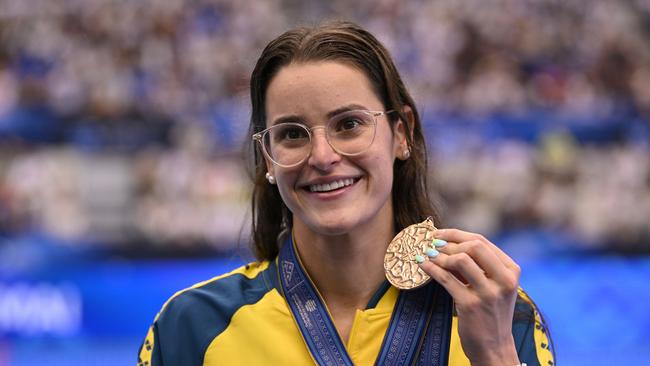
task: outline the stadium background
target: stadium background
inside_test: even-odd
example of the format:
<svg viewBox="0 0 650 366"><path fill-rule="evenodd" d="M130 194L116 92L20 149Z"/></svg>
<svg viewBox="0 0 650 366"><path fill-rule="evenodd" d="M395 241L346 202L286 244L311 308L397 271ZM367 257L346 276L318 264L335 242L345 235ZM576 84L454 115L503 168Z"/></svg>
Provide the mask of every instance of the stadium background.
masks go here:
<svg viewBox="0 0 650 366"><path fill-rule="evenodd" d="M161 304L177 290L246 262L249 181L242 156L249 114L247 78L263 45L290 26L335 18L353 19L373 31L390 49L419 106L429 142L432 166L447 225L483 232L523 265L522 284L541 306L552 329L560 365L645 364L650 357L650 290L650 103L650 0L553 1L531 0L458 1L140 0L0 0L0 365L134 365L141 340Z"/></svg>

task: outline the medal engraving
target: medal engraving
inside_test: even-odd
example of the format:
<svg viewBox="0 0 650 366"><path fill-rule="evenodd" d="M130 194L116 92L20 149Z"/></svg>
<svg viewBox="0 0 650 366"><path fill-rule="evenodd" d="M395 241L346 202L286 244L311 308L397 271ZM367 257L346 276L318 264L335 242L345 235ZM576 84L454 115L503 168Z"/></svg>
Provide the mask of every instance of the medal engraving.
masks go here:
<svg viewBox="0 0 650 366"><path fill-rule="evenodd" d="M385 275L389 282L397 288L405 290L417 288L425 284L431 280L431 277L424 272L417 264L415 258L416 255L423 255L427 248L433 246L434 234L436 229L431 218L420 223L408 226L397 234L388 246L384 260Z"/></svg>

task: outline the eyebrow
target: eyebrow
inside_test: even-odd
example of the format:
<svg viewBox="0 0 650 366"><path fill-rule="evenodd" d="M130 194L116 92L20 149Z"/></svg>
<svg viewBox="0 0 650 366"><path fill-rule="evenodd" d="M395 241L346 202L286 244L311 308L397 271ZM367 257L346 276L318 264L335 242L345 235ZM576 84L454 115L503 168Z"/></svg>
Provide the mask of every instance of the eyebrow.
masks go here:
<svg viewBox="0 0 650 366"><path fill-rule="evenodd" d="M343 106L336 109L327 113L328 120L339 114L350 111L357 110L367 110L367 108L361 105L357 104L348 104L350 105Z"/></svg>
<svg viewBox="0 0 650 366"><path fill-rule="evenodd" d="M367 107L363 106L359 104L352 103L338 108L331 111L327 113L326 117L329 119L333 118L335 116L345 112L356 110L368 110ZM304 123L305 119L301 116L297 115L288 115L279 117L273 121L272 125L276 125L282 123L293 122Z"/></svg>

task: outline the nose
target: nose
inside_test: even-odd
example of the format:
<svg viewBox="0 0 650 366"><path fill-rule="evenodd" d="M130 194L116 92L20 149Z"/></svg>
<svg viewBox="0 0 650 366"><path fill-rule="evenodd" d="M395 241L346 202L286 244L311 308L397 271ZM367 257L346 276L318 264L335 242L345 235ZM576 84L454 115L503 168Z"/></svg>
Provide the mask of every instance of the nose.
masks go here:
<svg viewBox="0 0 650 366"><path fill-rule="evenodd" d="M308 160L308 164L322 171L326 171L328 170L341 160L341 155L334 150L327 140L324 127L318 127L316 128L312 128L311 154Z"/></svg>

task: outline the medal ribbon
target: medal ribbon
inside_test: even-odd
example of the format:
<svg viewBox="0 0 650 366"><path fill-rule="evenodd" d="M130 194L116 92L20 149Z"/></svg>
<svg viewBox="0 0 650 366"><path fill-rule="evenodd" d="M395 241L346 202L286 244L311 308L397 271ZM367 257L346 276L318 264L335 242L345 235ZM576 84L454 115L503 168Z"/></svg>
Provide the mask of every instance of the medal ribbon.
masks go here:
<svg viewBox="0 0 650 366"><path fill-rule="evenodd" d="M451 298L448 293L432 280L428 285L409 291L401 291L399 296L377 360L375 365L447 365L449 343L451 328ZM279 274L282 291L309 351L318 365L337 366L352 366L353 363L327 311L324 303L299 261L290 236L280 250L278 261Z"/></svg>

